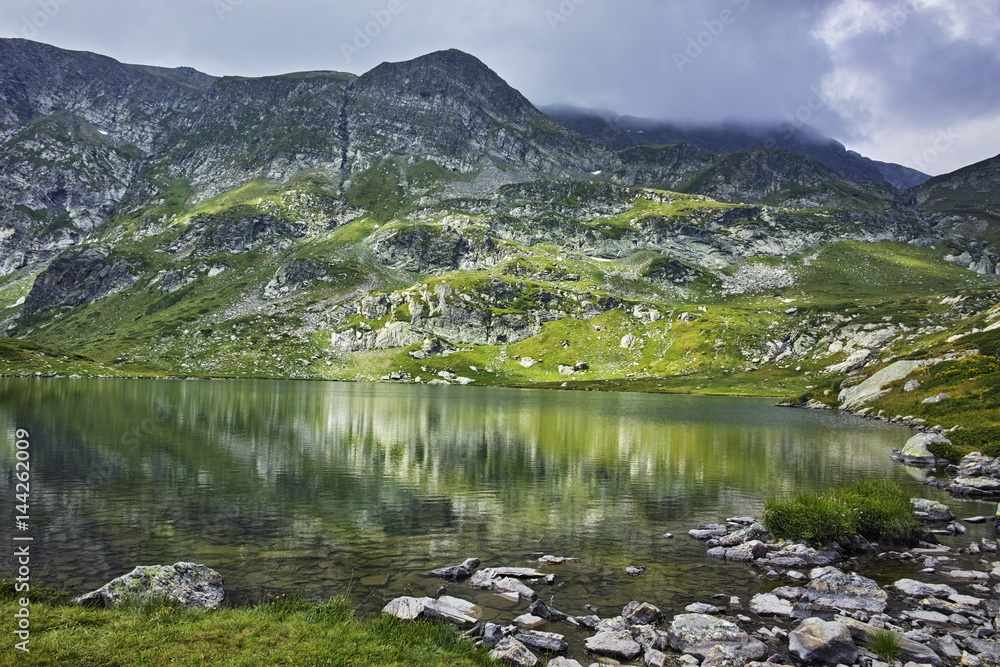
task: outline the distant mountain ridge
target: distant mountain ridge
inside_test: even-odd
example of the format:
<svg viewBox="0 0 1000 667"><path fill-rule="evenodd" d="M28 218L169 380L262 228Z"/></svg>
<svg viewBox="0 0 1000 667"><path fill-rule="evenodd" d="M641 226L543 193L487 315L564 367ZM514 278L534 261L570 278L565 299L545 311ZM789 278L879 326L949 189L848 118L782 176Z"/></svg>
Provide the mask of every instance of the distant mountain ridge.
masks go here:
<svg viewBox="0 0 1000 667"><path fill-rule="evenodd" d="M682 143L718 153L732 153L762 147L776 147L823 163L845 178L857 181L886 182L900 189L915 187L931 177L906 166L875 161L848 150L841 143L822 135L806 124L795 129L784 124L742 123L732 121L703 125L683 124L617 114L611 111L588 109L559 104L540 107L541 111L564 127L599 141L617 151L639 146Z"/></svg>

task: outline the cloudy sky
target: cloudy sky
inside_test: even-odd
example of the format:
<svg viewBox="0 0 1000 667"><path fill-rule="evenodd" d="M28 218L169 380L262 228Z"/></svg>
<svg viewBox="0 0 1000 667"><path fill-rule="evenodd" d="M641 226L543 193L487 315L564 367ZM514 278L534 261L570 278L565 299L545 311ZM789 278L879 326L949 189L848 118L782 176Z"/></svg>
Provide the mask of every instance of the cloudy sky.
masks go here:
<svg viewBox="0 0 1000 667"><path fill-rule="evenodd" d="M922 169L931 174L944 173L1000 153L1000 5L991 0L464 0L5 0L0 7L0 36L32 38L65 48L94 51L126 62L193 67L211 74L260 75L319 69L362 73L381 62L404 60L451 46L475 54L536 104L563 103L610 109L623 114L678 120L750 119L773 124L790 117L808 123L865 155Z"/></svg>

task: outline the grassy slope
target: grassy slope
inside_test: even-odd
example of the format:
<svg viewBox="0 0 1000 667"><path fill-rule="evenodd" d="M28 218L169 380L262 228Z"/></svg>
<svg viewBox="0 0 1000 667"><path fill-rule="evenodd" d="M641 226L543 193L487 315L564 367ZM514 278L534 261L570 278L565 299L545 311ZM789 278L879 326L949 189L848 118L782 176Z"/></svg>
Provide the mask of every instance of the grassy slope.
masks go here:
<svg viewBox="0 0 1000 667"><path fill-rule="evenodd" d="M154 603L126 605L115 609L90 609L71 604L65 595L35 589L31 590L31 623L30 654L14 650L10 641L5 648L6 655L15 655L10 664L46 666L67 665L135 666L186 665L211 665L244 666L267 664L350 666L489 666L498 665L447 624L405 623L389 616L372 619L356 618L347 603L339 599L326 604L305 604L279 597L275 604L266 601L251 608L225 608L214 611L183 611L170 604ZM4 636L13 637L13 614L19 609L11 581L4 582L0 602Z"/></svg>
<svg viewBox="0 0 1000 667"><path fill-rule="evenodd" d="M324 217L335 185L319 175L304 174L279 187L257 181L197 204L187 204L188 183L167 183L164 201L152 212L128 213L105 233L108 238L127 230L118 243L122 250L148 258L147 271L132 288L92 303L30 320L17 334L57 349L72 350L95 360L90 368L54 368L50 360L9 351L0 373L106 374L109 366L120 374L375 380L395 370L428 381L444 370L474 379L477 384L779 396L790 397L810 392L831 401L842 379L825 373L827 366L846 357L805 357L779 364L754 363L762 345L812 331L833 312L860 324L890 321L911 326L946 315L949 307L940 303L942 296L984 290L996 282L942 261L948 250L889 243L837 243L800 256L759 258L746 261L785 269L795 276L795 286L739 295L724 295L716 278L696 270L693 283L678 289L639 278L663 256L645 250L615 261L603 261L551 245L504 246L514 257L485 272L455 271L434 278L386 269L373 259L364 240L395 215L415 216L416 223L396 218L390 225L489 224L483 216L422 209L396 185L402 179L426 192L450 177L428 162L405 167L387 160L355 178L346 195L355 206L378 209L372 217L360 217L329 231ZM499 346L466 346L450 356L416 360L408 354L417 347L345 355L331 348L327 318L337 305L359 293L446 284L471 295L494 279L518 283L525 295L504 312L520 312L540 289L594 299L614 296L626 299L625 311L610 311L591 320L568 318L543 324L542 333L522 342ZM218 214L238 206L273 216L306 219L311 233L283 250L261 248L242 254L200 258L158 251L201 214ZM634 226L679 219L697 227L706 216L737 207L687 195L651 193L634 198L629 211L586 221L566 220L613 239ZM263 294L277 267L295 259L308 259L323 265L329 277L274 301ZM11 306L26 293L32 276L13 276L0 283L0 306ZM894 341L892 351L901 356L940 344L959 330L950 330L912 342ZM602 191L600 186L579 186L557 205L572 213L575 197L622 197L621 191ZM173 293L164 293L155 277L165 270L177 270L194 280ZM136 225L166 216L169 221L155 237L127 233ZM567 378L557 367L583 361L591 368ZM660 320L645 322L632 312L634 308L659 310ZM619 341L629 333L640 339L630 350L622 348ZM529 370L517 362L526 356L543 361ZM209 278L207 267L224 266L225 272ZM698 317L689 323L678 318L685 311ZM389 317L408 318L405 308Z"/></svg>

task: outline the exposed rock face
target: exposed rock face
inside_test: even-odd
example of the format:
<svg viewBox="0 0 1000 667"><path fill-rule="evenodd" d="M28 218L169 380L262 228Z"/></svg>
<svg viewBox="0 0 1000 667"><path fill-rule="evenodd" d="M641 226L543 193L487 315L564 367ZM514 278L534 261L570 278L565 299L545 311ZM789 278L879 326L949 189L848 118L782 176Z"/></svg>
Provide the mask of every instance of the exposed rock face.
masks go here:
<svg viewBox="0 0 1000 667"><path fill-rule="evenodd" d="M106 607L118 604L127 598L165 597L175 601L185 608L200 609L214 609L221 604L224 596L223 579L219 573L206 566L187 562L179 562L171 566L138 566L132 572L114 579L100 589L76 598L75 602L82 605Z"/></svg>
<svg viewBox="0 0 1000 667"><path fill-rule="evenodd" d="M842 664L852 664L858 659L858 651L848 627L842 623L826 621L816 618L808 618L789 634L789 650L805 662L833 665Z"/></svg>
<svg viewBox="0 0 1000 667"><path fill-rule="evenodd" d="M196 216L185 231L166 248L172 254L190 250L195 257L206 257L222 253L241 254L270 243L275 244L274 249L290 246L292 238L302 237L305 233L305 225L299 222L260 214L250 207L236 207L225 214Z"/></svg>
<svg viewBox="0 0 1000 667"><path fill-rule="evenodd" d="M909 361L905 360L896 362L877 372L863 382L853 387L842 389L838 397L842 407L846 409L855 409L860 408L884 394L884 387L909 375L916 370L931 365L937 361Z"/></svg>
<svg viewBox="0 0 1000 667"><path fill-rule="evenodd" d="M22 311L23 315L28 316L62 306L77 306L109 295L132 284L136 279L136 267L126 259L117 257L106 247L92 247L79 252L67 253L51 264L49 268L38 277L26 299Z"/></svg>
<svg viewBox="0 0 1000 667"><path fill-rule="evenodd" d="M386 266L418 273L435 273L458 269L473 270L485 270L497 265L504 259L505 251L504 246L490 230L475 229L462 231L449 227L418 226L401 229L390 229L373 236L370 241L373 254Z"/></svg>
<svg viewBox="0 0 1000 667"><path fill-rule="evenodd" d="M312 259L297 259L284 264L279 268L274 277L265 287L264 294L265 298L274 299L283 297L290 293L306 287L316 281L324 278L328 270Z"/></svg>

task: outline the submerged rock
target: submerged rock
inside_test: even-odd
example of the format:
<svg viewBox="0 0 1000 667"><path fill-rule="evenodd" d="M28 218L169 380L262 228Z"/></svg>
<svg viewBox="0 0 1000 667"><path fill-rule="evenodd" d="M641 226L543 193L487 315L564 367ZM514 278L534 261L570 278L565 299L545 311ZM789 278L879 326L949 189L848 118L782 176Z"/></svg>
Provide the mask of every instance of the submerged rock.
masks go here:
<svg viewBox="0 0 1000 667"><path fill-rule="evenodd" d="M76 598L75 602L82 605L106 607L121 603L124 598L145 598L161 596L177 602L183 607L195 609L214 609L220 605L224 597L223 578L218 572L204 565L185 562L179 562L171 566L138 566L129 573L114 579L101 588Z"/></svg>

